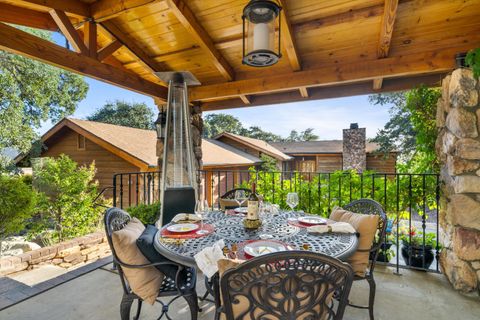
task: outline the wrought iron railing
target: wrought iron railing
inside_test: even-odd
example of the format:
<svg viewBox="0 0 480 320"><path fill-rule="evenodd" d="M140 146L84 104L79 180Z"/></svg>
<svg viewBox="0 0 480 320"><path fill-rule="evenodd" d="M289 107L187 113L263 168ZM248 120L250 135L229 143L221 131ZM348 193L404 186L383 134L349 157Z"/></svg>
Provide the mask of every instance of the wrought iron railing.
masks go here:
<svg viewBox="0 0 480 320"><path fill-rule="evenodd" d="M341 206L360 198L369 198L377 201L384 207L389 219L387 233L380 257L382 263L395 266L398 273L402 267L439 272L438 256L440 251L438 218L440 191L439 176L435 174L411 174L366 172L362 174L351 172L317 173L309 172L266 172L244 171L217 171L200 171L201 182L200 187L200 196L205 199L214 207L218 207L219 199L225 192L237 187L250 187L252 183L256 183L258 193L264 197L264 201L276 204L283 208L287 208L285 201L287 192L298 192L300 201L296 209L328 217L334 206ZM143 204L156 204L159 200L160 172L133 172L113 175L113 205L124 208Z"/></svg>

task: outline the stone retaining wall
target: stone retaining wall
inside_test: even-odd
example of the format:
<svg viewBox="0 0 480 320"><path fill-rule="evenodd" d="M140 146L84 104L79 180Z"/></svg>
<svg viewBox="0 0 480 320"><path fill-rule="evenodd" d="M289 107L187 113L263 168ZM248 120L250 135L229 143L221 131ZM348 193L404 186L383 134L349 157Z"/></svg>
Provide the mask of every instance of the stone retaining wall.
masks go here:
<svg viewBox="0 0 480 320"><path fill-rule="evenodd" d="M440 259L442 270L456 289L466 293L478 291L480 287L480 135L480 107L479 103L480 85L472 76L472 71L468 69L457 69L442 81L442 96L437 103L437 125L439 133L436 145L437 153L441 161L441 178L443 183L442 198L439 218L443 248Z"/></svg>
<svg viewBox="0 0 480 320"><path fill-rule="evenodd" d="M98 232L51 246L24 253L16 256L0 258L0 277L17 272L34 268L39 265L46 264L53 264L67 269L74 266L91 262L110 255L111 253L107 240L103 232Z"/></svg>

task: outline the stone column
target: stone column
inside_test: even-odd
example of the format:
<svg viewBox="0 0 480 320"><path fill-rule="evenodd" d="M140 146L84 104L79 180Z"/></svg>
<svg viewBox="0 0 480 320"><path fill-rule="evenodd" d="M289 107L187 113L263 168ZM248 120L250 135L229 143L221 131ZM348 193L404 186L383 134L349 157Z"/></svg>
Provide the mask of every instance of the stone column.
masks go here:
<svg viewBox="0 0 480 320"><path fill-rule="evenodd" d="M440 263L442 270L455 289L466 293L473 292L478 292L480 285L480 136L480 107L478 98L480 89L478 81L473 78L471 69L457 69L442 81L442 96L437 103L437 125L439 132L436 145L437 153L441 162L441 179L443 183L439 217L441 235L440 239L443 246L440 258Z"/></svg>
<svg viewBox="0 0 480 320"><path fill-rule="evenodd" d="M197 170L202 170L202 152L201 145L202 141L203 123L201 107L198 105L194 105L191 109L191 130L193 143L195 172L197 172L197 184L200 189L201 177ZM163 155L164 141L160 139L157 139L156 152L158 159L158 170L162 171ZM165 106L165 102L158 100L154 100L159 110L162 110L162 106Z"/></svg>
<svg viewBox="0 0 480 320"><path fill-rule="evenodd" d="M359 172L362 172L366 170L366 128L358 128L358 123L353 123L350 125L350 129L343 129L343 170L355 170Z"/></svg>

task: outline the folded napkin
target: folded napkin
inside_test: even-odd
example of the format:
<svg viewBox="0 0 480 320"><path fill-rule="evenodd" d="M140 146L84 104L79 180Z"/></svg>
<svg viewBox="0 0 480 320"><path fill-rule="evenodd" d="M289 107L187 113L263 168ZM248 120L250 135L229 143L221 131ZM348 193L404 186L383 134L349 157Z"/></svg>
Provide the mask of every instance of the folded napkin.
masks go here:
<svg viewBox="0 0 480 320"><path fill-rule="evenodd" d="M181 221L186 222L193 222L191 223L197 222L201 220L201 217L195 214L179 213L172 219L172 222L177 223Z"/></svg>
<svg viewBox="0 0 480 320"><path fill-rule="evenodd" d="M221 259L225 258L222 250L225 246L223 239L218 241L211 247L206 247L194 256L194 258L199 269L210 279L218 270L218 266L217 262Z"/></svg>
<svg viewBox="0 0 480 320"><path fill-rule="evenodd" d="M328 232L335 233L345 233L349 234L356 233L355 227L354 229L353 226L346 222L336 222L336 223L324 225L317 225L306 228L309 233L330 233Z"/></svg>

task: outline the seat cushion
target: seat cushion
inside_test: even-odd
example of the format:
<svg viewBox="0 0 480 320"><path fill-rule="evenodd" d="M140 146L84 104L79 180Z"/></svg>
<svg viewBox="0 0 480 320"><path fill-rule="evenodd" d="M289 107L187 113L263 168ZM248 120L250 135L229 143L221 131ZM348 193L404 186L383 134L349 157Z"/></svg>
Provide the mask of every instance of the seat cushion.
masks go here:
<svg viewBox="0 0 480 320"><path fill-rule="evenodd" d="M151 263L162 262L169 262L171 261L162 255L155 249L154 244L154 240L156 233L157 235L158 229L153 225L147 225L145 229L136 242L137 246L142 253ZM170 278L175 279L178 268L172 265L160 265L155 267L165 275Z"/></svg>
<svg viewBox="0 0 480 320"><path fill-rule="evenodd" d="M235 200L231 199L220 199L220 206L222 210L229 209L237 208L239 206L237 202ZM245 201L242 205L242 207L245 207L247 205L247 201Z"/></svg>
<svg viewBox="0 0 480 320"><path fill-rule="evenodd" d="M144 256L136 244L137 240L142 234L145 229L144 225L137 218L133 218L123 229L113 232L112 237L112 241L117 257L124 263L134 265L150 264L149 260ZM159 270L154 267L140 268L133 268L121 267L133 292L148 303L153 304L160 290L164 276Z"/></svg>
<svg viewBox="0 0 480 320"><path fill-rule="evenodd" d="M337 207L330 215L330 219L343 222L347 222L353 226L359 234L359 244L356 252L350 257L348 261L351 265L356 275L362 277L364 276L367 270L369 261L369 250L372 246L377 230L379 219L379 215L374 215L355 213ZM357 251L359 250L366 250L364 251Z"/></svg>

